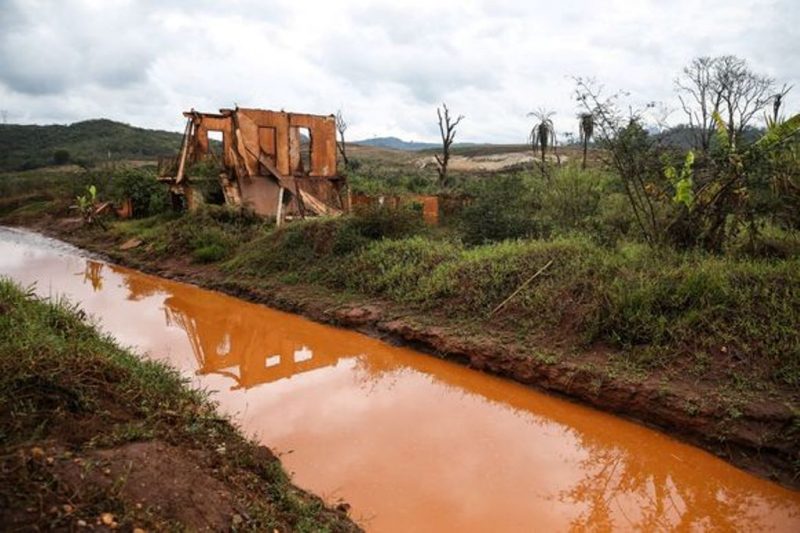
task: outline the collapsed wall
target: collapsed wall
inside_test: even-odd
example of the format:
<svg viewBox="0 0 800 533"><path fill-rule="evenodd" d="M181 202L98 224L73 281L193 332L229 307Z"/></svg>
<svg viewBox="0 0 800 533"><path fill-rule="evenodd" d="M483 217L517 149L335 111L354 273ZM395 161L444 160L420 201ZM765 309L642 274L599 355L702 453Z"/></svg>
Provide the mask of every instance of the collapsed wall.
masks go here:
<svg viewBox="0 0 800 533"><path fill-rule="evenodd" d="M210 159L215 161L219 169L219 179L226 205L249 207L262 216L275 218L278 224L287 217L340 214L349 209L345 178L337 174L337 154L335 117L328 116L237 108L232 110L224 109L217 113L201 113L194 110L184 113L187 123L179 157L160 167L159 180L167 182L173 195L192 210L200 203L200 196L187 172L193 163ZM214 155L209 137L210 132L219 132L222 137L221 155Z"/></svg>

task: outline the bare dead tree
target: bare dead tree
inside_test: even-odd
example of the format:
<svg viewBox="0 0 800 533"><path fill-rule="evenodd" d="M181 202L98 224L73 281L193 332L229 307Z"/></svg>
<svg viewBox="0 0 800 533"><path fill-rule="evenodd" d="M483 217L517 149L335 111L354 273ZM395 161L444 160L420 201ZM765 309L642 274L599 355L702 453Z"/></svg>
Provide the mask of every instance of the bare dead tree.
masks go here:
<svg viewBox="0 0 800 533"><path fill-rule="evenodd" d="M717 113L724 123L731 142L735 144L756 115L774 99L774 79L752 72L746 61L733 55L715 57L696 57L675 81L682 107L689 120L689 125L695 136L695 147L702 152L707 152L716 129L715 117Z"/></svg>
<svg viewBox="0 0 800 533"><path fill-rule="evenodd" d="M448 108L444 102L441 108L437 108L438 121L442 142L442 155L436 154L435 157L440 187L444 188L448 186L447 173L450 156L450 149L454 141L456 133L455 127L466 117L459 115L454 121L451 116Z"/></svg>
<svg viewBox="0 0 800 533"><path fill-rule="evenodd" d="M735 56L728 55L717 58L716 77L716 82L720 89L722 102L723 115L731 144L735 147L741 135L755 115L763 110L773 97L774 79L754 73L749 68L746 61Z"/></svg>
<svg viewBox="0 0 800 533"><path fill-rule="evenodd" d="M342 157L346 169L349 167L349 161L346 152L345 133L348 127L348 125L343 116L341 109L336 111L335 120L336 128L339 134L340 140L337 144L337 147Z"/></svg>
<svg viewBox="0 0 800 533"><path fill-rule="evenodd" d="M688 116L690 129L694 135L694 144L697 149L703 152L707 152L715 131L713 115L719 110L722 99L715 72L716 66L716 59L706 56L693 59L691 63L683 69L682 73L674 82L678 93L678 97L684 112Z"/></svg>

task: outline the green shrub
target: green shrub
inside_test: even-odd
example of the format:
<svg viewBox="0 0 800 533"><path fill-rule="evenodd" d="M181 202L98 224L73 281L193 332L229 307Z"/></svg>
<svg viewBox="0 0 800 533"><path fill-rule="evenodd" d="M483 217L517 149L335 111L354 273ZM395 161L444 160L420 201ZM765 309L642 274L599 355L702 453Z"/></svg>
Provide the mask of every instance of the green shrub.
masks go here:
<svg viewBox="0 0 800 533"><path fill-rule="evenodd" d="M633 237L637 235L635 222L628 199L623 193L615 192L609 192L601 197L597 207L597 212L590 220L587 229L588 234L599 243L607 245L613 245L620 239Z"/></svg>
<svg viewBox="0 0 800 533"><path fill-rule="evenodd" d="M433 194L437 190L435 178L420 171L416 171L406 168L396 169L379 166L368 168L361 168L360 164L357 168L351 168L348 177L348 183L354 192L373 195L388 194L406 194L410 192L418 194Z"/></svg>
<svg viewBox="0 0 800 533"><path fill-rule="evenodd" d="M132 203L134 217L142 217L156 214L165 210L169 205L167 198L166 187L155 179L155 173L144 169L137 169L130 168L117 171L111 176L110 189L111 197L118 201L130 199Z"/></svg>
<svg viewBox="0 0 800 533"><path fill-rule="evenodd" d="M429 298L420 282L428 276L439 265L445 262L454 260L460 255L460 248L454 244L446 241L438 242L419 236L399 240L383 240L375 242L345 264L342 269L337 269L338 281L348 289L379 295L387 296L397 301L424 301Z"/></svg>
<svg viewBox="0 0 800 533"><path fill-rule="evenodd" d="M408 208L392 209L378 206L357 209L353 215L333 218L320 218L283 225L249 245L247 250L228 265L229 269L250 274L318 270L320 278L328 276L320 261L326 258L341 257L358 252L374 241L385 239L398 239L421 232L424 228L420 212Z"/></svg>
<svg viewBox="0 0 800 533"><path fill-rule="evenodd" d="M520 174L514 174L487 178L473 185L470 191L475 200L460 212L458 226L466 244L476 245L516 238L539 237L547 236L550 230L549 224L542 218L540 198L529 182Z"/></svg>
<svg viewBox="0 0 800 533"><path fill-rule="evenodd" d="M192 255L194 260L199 263L210 263L219 261L225 258L229 254L224 247L218 243L213 243L211 244L203 245L200 247L193 250Z"/></svg>
<svg viewBox="0 0 800 533"><path fill-rule="evenodd" d="M398 208L391 208L383 206L359 206L354 209L354 215L347 220L347 224L352 226L357 233L370 240L377 240L385 238L395 239L421 232L425 228L420 210L411 206L402 206Z"/></svg>
<svg viewBox="0 0 800 533"><path fill-rule="evenodd" d="M575 165L567 165L558 169L548 183L539 182L542 215L554 229L562 233L581 232L589 235L598 243L612 245L620 238L627 236L634 222L629 202L622 192L622 184L618 178L611 174L594 169L582 169Z"/></svg>
<svg viewBox="0 0 800 533"><path fill-rule="evenodd" d="M201 262L217 261L229 257L241 246L261 235L265 224L263 220L246 211L217 206L205 206L197 211L180 214L169 212L143 219L116 222L114 229L126 238L137 237L149 243L148 252L160 256L186 254L192 256L194 260Z"/></svg>

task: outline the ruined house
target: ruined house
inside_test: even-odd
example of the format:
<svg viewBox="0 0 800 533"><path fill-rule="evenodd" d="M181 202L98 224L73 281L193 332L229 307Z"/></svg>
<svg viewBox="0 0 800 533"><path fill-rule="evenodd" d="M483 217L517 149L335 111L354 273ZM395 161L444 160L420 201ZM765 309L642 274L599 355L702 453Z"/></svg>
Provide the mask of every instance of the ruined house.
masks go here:
<svg viewBox="0 0 800 533"><path fill-rule="evenodd" d="M334 215L347 211L349 206L345 178L337 174L337 155L335 117L240 108L224 109L217 113L201 113L194 110L184 113L187 123L179 156L166 164L160 165L159 180L168 183L174 198L193 210L203 201L189 174L193 163L211 159L218 164L220 183L226 205L249 207L262 216L275 218L279 225L284 219L318 215ZM221 154L217 156L211 148L209 132L220 132L222 137Z"/></svg>

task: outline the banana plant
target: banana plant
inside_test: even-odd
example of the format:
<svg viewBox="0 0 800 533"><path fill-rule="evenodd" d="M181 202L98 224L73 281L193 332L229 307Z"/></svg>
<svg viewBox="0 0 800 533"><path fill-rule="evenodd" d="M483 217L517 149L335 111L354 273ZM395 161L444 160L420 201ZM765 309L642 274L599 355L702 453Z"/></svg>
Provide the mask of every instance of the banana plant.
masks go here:
<svg viewBox="0 0 800 533"><path fill-rule="evenodd" d="M695 157L694 152L690 150L687 154L680 172L672 165L667 165L664 171L665 176L673 187L675 191L672 202L684 205L688 209L692 208L695 200L693 176L693 166Z"/></svg>
<svg viewBox="0 0 800 533"><path fill-rule="evenodd" d="M86 188L85 194L81 195L77 195L75 199L76 203L72 207L77 210L83 219L87 224L92 224L95 220L95 213L97 205L97 190L95 185L91 185Z"/></svg>

